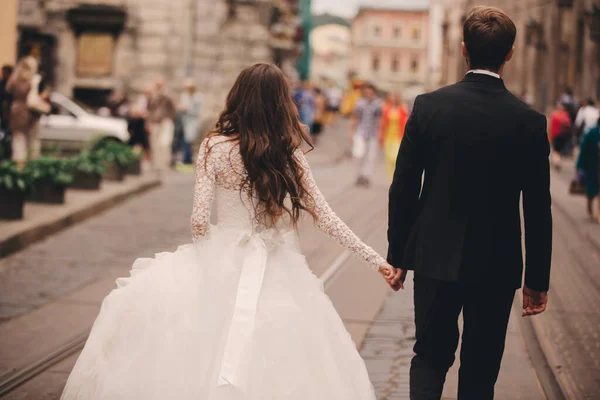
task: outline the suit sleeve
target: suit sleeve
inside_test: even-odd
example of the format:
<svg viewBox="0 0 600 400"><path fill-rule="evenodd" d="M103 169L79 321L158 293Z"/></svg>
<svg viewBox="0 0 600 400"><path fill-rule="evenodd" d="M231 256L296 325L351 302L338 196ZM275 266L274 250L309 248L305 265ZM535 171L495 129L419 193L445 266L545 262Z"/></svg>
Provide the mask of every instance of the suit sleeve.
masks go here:
<svg viewBox="0 0 600 400"><path fill-rule="evenodd" d="M401 266L406 245L416 218L421 187L423 168L422 154L420 149L421 133L419 127L419 106L423 97L418 96L415 100L413 111L407 122L404 135L397 158L393 181L390 188L389 196L388 249L387 261L395 267L404 268L409 268L412 266Z"/></svg>
<svg viewBox="0 0 600 400"><path fill-rule="evenodd" d="M527 155L528 159L523 190L523 207L525 230L526 263L525 272L525 285L529 288L536 291L547 291L549 287L552 246L552 226L549 157L550 149L548 139L546 135L546 118L540 115L533 127L535 131L532 145Z"/></svg>

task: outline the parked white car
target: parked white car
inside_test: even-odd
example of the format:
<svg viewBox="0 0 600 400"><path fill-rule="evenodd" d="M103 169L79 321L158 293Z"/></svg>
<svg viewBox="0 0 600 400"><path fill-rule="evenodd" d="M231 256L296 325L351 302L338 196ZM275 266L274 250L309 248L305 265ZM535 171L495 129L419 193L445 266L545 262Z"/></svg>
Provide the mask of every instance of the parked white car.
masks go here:
<svg viewBox="0 0 600 400"><path fill-rule="evenodd" d="M50 101L52 105L51 114L42 116L40 120L40 138L45 144L52 144L67 148L81 148L91 141L106 138L123 142L129 141L130 135L128 131L128 125L126 120L118 118L98 116L88 111L64 95L55 92L50 95Z"/></svg>

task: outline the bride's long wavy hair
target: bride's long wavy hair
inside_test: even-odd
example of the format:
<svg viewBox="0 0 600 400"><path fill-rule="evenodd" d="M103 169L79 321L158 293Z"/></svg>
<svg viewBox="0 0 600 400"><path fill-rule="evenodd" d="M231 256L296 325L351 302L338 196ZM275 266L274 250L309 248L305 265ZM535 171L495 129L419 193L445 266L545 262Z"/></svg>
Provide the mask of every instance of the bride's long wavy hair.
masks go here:
<svg viewBox="0 0 600 400"><path fill-rule="evenodd" d="M239 150L248 174L241 188L247 190L255 201L255 211L257 219L273 226L283 215L288 215L295 226L303 210L314 216L314 207L312 199L303 182L305 170L293 154L305 144L313 148L307 128L300 123L297 109L293 101L290 86L286 77L277 66L265 63L258 63L246 68L241 72L228 95L225 108L222 112L211 134L225 136L239 142ZM286 201L288 194L291 201Z"/></svg>

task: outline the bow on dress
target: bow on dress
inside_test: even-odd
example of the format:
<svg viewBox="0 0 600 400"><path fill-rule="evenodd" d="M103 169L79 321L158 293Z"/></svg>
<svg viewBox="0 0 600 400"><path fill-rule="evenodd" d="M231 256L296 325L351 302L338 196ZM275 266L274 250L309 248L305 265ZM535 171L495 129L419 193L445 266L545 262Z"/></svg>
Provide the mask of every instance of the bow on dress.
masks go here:
<svg viewBox="0 0 600 400"><path fill-rule="evenodd" d="M250 342L254 331L258 302L263 283L269 249L285 243L285 235L275 229L269 229L256 233L244 233L240 240L240 246L248 246L252 249L243 261L232 320L226 343L221 367L218 380L218 386L224 386L228 385L239 386L241 382L239 369L243 353Z"/></svg>

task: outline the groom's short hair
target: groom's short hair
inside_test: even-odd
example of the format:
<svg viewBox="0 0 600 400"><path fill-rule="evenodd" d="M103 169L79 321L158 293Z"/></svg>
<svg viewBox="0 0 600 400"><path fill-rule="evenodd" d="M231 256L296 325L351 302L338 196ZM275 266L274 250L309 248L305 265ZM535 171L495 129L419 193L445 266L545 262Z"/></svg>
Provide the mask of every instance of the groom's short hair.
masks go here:
<svg viewBox="0 0 600 400"><path fill-rule="evenodd" d="M469 57L469 62L472 69L490 69L496 71L504 64L507 56L512 49L515 41L517 29L513 21L501 10L495 7L479 6L472 9L469 13L464 23L463 29L464 41Z"/></svg>

